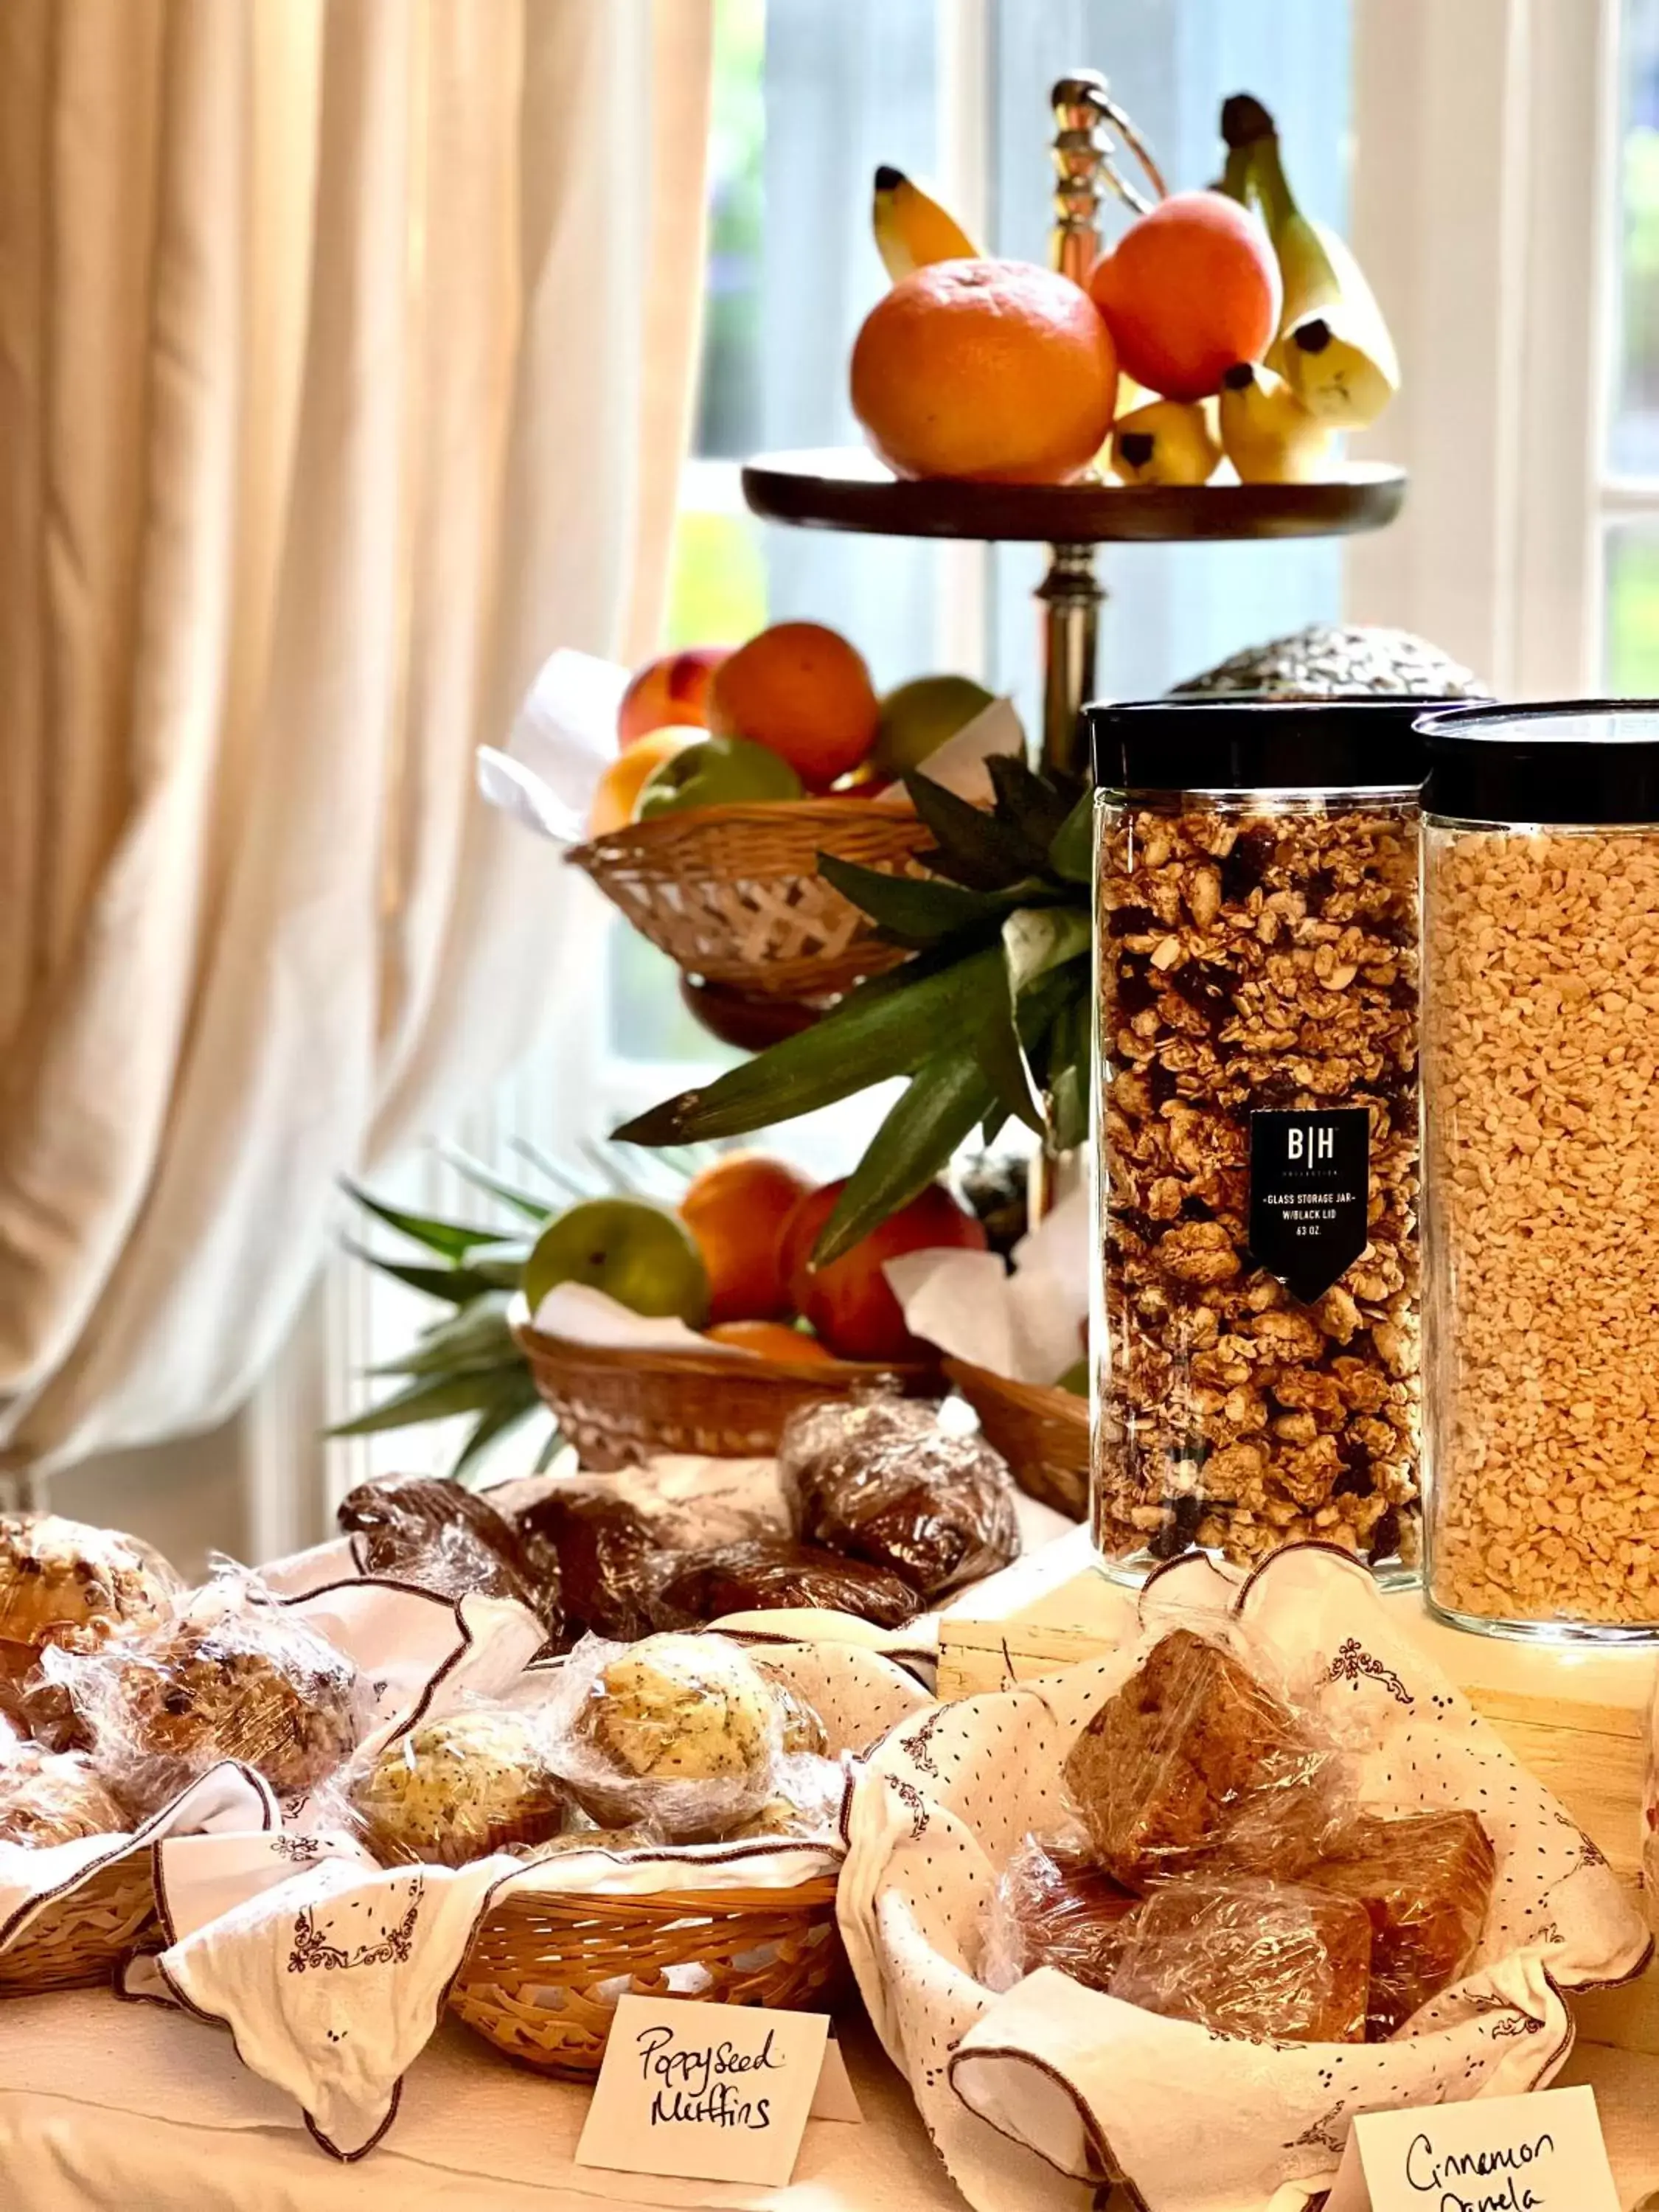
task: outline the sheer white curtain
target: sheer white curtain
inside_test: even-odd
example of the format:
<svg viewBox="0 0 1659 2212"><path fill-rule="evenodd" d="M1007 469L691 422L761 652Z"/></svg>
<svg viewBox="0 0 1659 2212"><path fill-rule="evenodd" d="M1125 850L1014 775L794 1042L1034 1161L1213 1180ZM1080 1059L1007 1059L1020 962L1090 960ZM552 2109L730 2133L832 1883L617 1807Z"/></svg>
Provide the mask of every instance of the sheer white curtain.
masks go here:
<svg viewBox="0 0 1659 2212"><path fill-rule="evenodd" d="M654 631L695 360L710 33L708 0L9 0L0 14L0 1466L32 1471L210 1422L237 1405L283 1340L322 1254L333 1182L453 1114L557 1014L559 871L471 796L472 745L501 728L536 664L560 642L626 656Z"/></svg>

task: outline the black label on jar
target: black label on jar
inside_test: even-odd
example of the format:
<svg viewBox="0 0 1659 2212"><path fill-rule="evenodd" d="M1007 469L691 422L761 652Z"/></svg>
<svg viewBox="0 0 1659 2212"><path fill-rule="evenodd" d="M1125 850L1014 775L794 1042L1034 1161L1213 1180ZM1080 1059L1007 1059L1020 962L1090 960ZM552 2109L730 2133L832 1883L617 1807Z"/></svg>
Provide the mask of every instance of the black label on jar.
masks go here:
<svg viewBox="0 0 1659 2212"><path fill-rule="evenodd" d="M1256 1263L1304 1303L1322 1297L1362 1254L1368 1240L1370 1109L1364 1106L1341 1109L1255 1112L1250 1115L1249 1242Z"/></svg>

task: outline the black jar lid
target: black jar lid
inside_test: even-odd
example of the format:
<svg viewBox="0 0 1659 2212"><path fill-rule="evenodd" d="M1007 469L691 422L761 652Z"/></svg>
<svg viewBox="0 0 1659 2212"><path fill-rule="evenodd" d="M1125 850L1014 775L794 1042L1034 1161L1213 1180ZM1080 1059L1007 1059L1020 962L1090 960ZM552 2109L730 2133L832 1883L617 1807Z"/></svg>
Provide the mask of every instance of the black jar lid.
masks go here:
<svg viewBox="0 0 1659 2212"><path fill-rule="evenodd" d="M1293 701L1273 696L1233 694L1203 699L1181 697L1085 707L1096 787L1115 789L1199 791L1413 789L1422 782L1426 757L1414 725L1449 702L1392 693Z"/></svg>
<svg viewBox="0 0 1659 2212"><path fill-rule="evenodd" d="M1556 701L1440 710L1425 714L1419 726L1429 759L1425 807L1434 815L1480 823L1583 825L1659 823L1659 700Z"/></svg>

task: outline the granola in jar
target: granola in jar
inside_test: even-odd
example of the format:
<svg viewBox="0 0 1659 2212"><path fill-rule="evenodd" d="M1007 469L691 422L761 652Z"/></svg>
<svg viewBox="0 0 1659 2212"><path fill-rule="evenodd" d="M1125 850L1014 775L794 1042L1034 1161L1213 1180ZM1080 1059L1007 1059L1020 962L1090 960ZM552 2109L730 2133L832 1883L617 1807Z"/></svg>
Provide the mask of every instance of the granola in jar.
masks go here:
<svg viewBox="0 0 1659 2212"><path fill-rule="evenodd" d="M1408 705L1208 708L1185 731L1168 708L1097 710L1127 744L1126 793L1100 793L1097 872L1101 1256L1093 1500L1096 1544L1105 1559L1138 1571L1197 1547L1245 1565L1291 1541L1328 1541L1390 1574L1409 1570L1419 1554L1419 1335L1418 1012L1419 823ZM1137 771L1137 744L1182 785L1154 790ZM1203 774L1217 714L1228 720L1219 776ZM1135 714L1170 716L1142 740L1121 726Z"/></svg>
<svg viewBox="0 0 1659 2212"><path fill-rule="evenodd" d="M1425 861L1425 1073L1433 1333L1426 1406L1431 1481L1425 1579L1433 1608L1461 1626L1620 1637L1659 1635L1659 713L1632 708L1500 710L1431 726Z"/></svg>

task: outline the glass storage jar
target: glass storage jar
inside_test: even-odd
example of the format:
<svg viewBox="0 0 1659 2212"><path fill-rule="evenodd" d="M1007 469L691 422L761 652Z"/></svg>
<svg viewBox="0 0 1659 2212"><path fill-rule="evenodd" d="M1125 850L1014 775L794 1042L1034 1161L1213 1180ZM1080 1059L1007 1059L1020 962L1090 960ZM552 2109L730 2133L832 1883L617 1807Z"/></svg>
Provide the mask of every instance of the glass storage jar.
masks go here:
<svg viewBox="0 0 1659 2212"><path fill-rule="evenodd" d="M1659 704L1541 706L1448 714L1426 721L1425 1074L1427 1141L1426 1587L1432 1609L1458 1625L1498 1632L1617 1638L1659 1632Z"/></svg>
<svg viewBox="0 0 1659 2212"><path fill-rule="evenodd" d="M1388 1579L1410 1579L1419 1556L1419 1330L1418 1030L1420 744L1412 725L1431 702L1394 697L1304 702L1161 702L1090 709L1096 769L1096 1166L1099 1253L1094 1285L1092 1514L1096 1547L1109 1571L1131 1579L1194 1547L1247 1565L1289 1542L1321 1540L1351 1550Z"/></svg>

